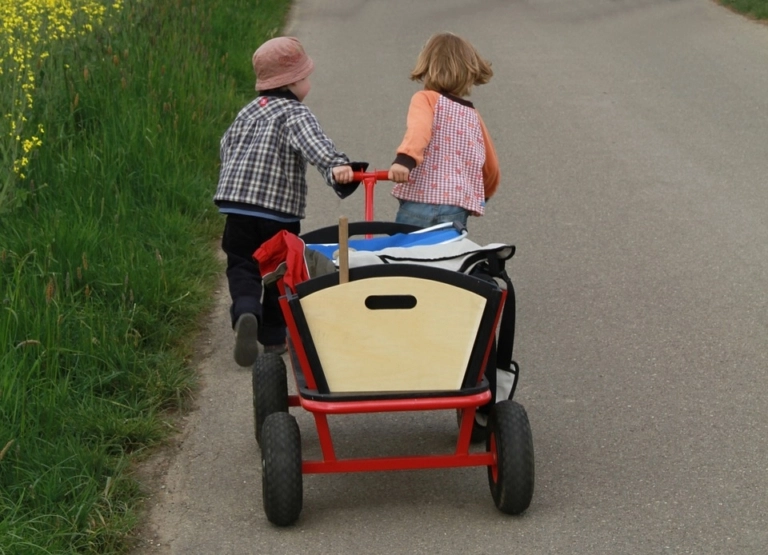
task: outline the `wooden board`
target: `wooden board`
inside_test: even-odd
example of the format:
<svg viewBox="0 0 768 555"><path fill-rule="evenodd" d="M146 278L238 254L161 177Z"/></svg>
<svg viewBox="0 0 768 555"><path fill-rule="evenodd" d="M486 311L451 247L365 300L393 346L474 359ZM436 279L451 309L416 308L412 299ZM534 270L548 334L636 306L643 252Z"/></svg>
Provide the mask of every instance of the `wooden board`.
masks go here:
<svg viewBox="0 0 768 555"><path fill-rule="evenodd" d="M437 281L409 277L391 276L352 281L312 293L300 301L331 392L418 391L460 389L487 299L467 290ZM384 309L369 309L365 304L387 304L393 297L397 300L415 299L414 308Z"/></svg>

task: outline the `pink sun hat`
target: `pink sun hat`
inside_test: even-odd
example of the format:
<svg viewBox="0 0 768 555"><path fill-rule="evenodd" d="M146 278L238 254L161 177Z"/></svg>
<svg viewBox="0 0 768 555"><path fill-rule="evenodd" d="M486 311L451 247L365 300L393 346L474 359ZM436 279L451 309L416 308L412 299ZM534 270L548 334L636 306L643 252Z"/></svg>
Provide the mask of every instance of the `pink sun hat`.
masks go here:
<svg viewBox="0 0 768 555"><path fill-rule="evenodd" d="M295 83L305 78L311 74L314 68L314 63L305 52L300 42L295 37L276 37L265 42L253 53L252 64L257 79L256 90L261 91L274 89Z"/></svg>

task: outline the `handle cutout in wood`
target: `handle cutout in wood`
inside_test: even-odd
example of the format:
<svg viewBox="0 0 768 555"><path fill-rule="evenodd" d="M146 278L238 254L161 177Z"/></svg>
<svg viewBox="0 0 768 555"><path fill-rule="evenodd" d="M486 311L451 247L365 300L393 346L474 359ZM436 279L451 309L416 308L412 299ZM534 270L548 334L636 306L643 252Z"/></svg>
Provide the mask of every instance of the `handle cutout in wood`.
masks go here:
<svg viewBox="0 0 768 555"><path fill-rule="evenodd" d="M412 309L416 307L417 303L416 297L412 295L372 295L365 298L365 305L368 309L375 310L395 310Z"/></svg>

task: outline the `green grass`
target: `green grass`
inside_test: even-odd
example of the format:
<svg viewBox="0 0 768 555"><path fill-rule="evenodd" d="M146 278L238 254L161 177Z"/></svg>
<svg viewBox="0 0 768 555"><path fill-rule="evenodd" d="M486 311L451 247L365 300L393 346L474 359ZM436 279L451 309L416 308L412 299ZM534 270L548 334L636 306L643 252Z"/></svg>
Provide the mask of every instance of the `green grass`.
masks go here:
<svg viewBox="0 0 768 555"><path fill-rule="evenodd" d="M211 303L213 286L221 271L212 241L223 225L211 202L217 176L219 137L254 91L250 55L259 44L280 30L288 7L288 0L128 0L119 14L88 35L50 45L51 56L37 67L34 110L29 122L45 124L44 142L29 162L27 178L14 185L13 200L0 217L0 554L71 553L124 553L142 494L128 471L137 457L166 438L168 412L182 409L195 387L195 373L189 364L197 322Z"/></svg>
<svg viewBox="0 0 768 555"><path fill-rule="evenodd" d="M717 0L723 5L729 7L738 12L760 20L768 20L768 0Z"/></svg>

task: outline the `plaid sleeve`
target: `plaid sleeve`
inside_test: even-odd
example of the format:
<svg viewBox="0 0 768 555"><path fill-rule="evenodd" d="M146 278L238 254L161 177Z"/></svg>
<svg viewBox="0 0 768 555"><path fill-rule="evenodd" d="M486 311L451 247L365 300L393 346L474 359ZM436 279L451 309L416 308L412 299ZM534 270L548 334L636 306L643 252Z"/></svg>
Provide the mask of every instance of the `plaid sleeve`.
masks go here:
<svg viewBox="0 0 768 555"><path fill-rule="evenodd" d="M291 134L290 141L291 147L298 151L307 162L316 167L324 178L327 184L332 186L334 182L331 170L334 167L351 163L349 159L344 153L338 151L332 141L322 130L316 118L307 108L298 112L290 121Z"/></svg>

